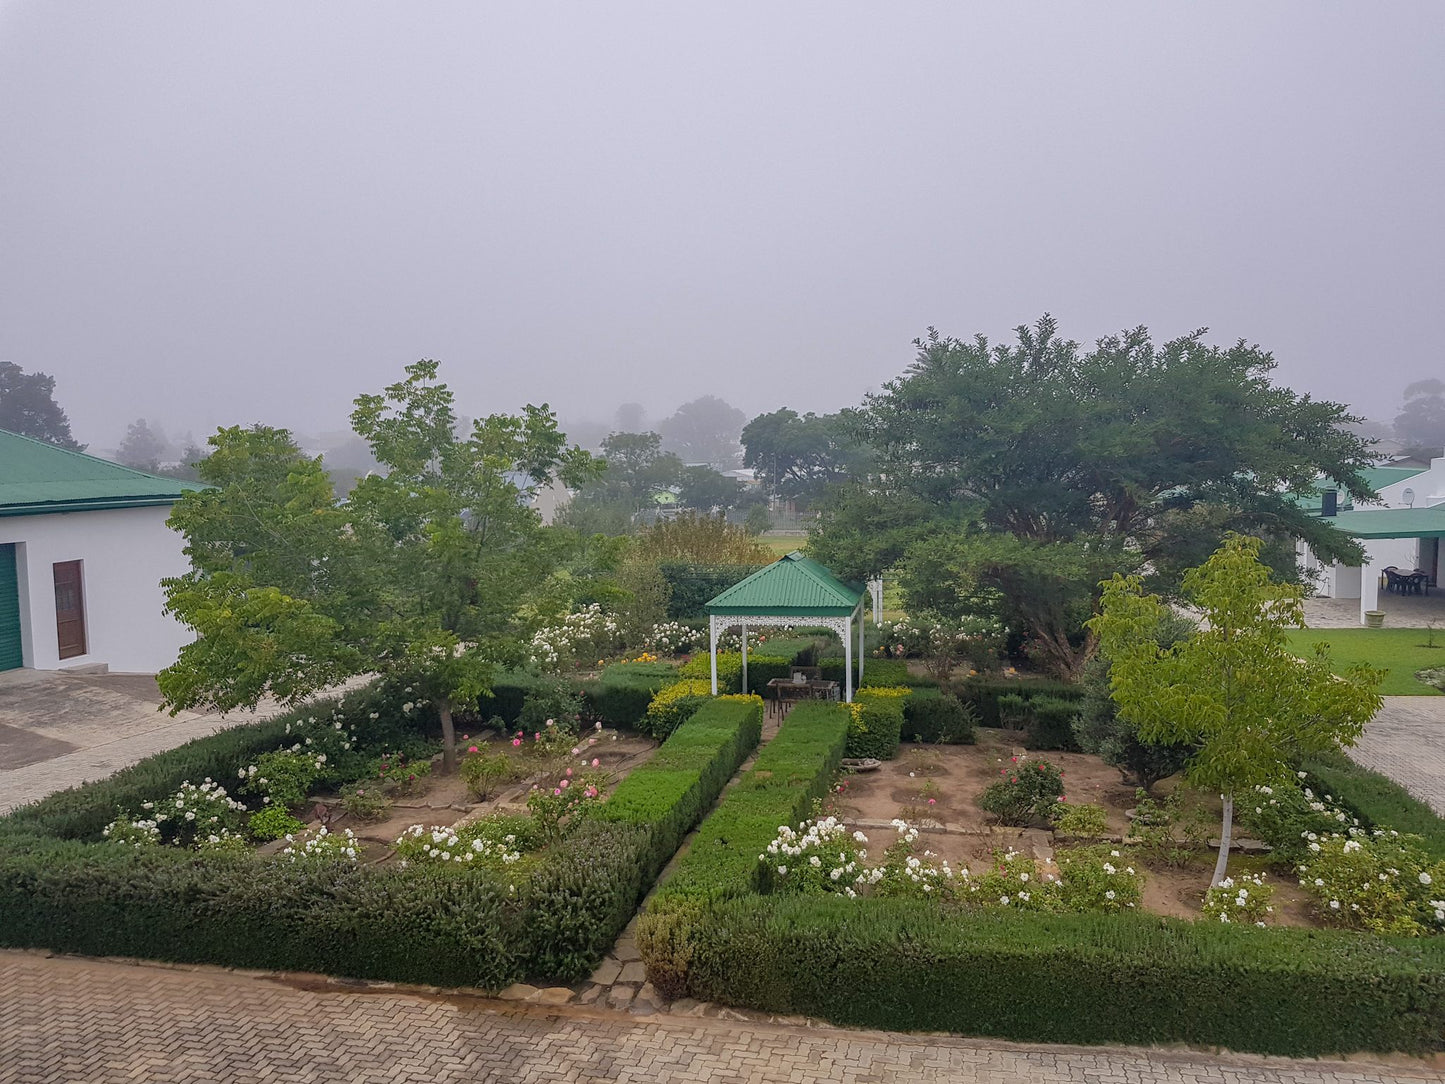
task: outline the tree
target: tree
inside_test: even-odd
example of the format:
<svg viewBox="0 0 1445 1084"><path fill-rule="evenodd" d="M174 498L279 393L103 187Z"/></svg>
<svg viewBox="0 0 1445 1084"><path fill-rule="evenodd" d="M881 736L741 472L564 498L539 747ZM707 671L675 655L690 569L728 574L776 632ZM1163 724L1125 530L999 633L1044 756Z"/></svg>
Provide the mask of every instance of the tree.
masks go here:
<svg viewBox="0 0 1445 1084"><path fill-rule="evenodd" d="M1412 383L1404 389L1402 411L1394 420L1396 436L1413 450L1430 458L1445 454L1445 381L1431 378Z"/></svg>
<svg viewBox="0 0 1445 1084"><path fill-rule="evenodd" d="M203 479L218 488L185 495L170 522L185 535L192 571L165 582L168 609L199 634L159 679L169 708L253 706L267 692L288 704L353 674L379 674L403 680L436 705L442 722L445 766L455 764L454 710L487 693L495 668L520 658L525 631L519 615L530 588L546 581L556 548L538 543L543 527L523 498L555 477L578 485L596 471L589 454L566 445L546 404L515 415L491 415L458 437L451 390L437 381L437 362L423 361L407 367L405 380L355 400L352 427L368 443L382 470L360 481L345 504L338 503L321 461L303 456L283 429L223 430L210 440L213 450L202 466Z"/></svg>
<svg viewBox="0 0 1445 1084"><path fill-rule="evenodd" d="M739 436L747 416L716 396L706 395L682 405L673 415L660 423L658 428L665 450L676 454L683 463L691 465L705 464L724 469L734 467L739 453Z"/></svg>
<svg viewBox="0 0 1445 1084"><path fill-rule="evenodd" d="M1169 611L1159 596L1145 594L1139 577L1116 576L1104 586L1101 613L1090 621L1111 666L1110 687L1121 716L1136 724L1144 742L1198 746L1186 768L1186 778L1195 785L1222 793L1224 801L1219 853L1212 882L1215 886L1226 876L1235 796L1258 785L1287 783L1297 758L1353 744L1383 701L1377 690L1385 672L1358 664L1338 678L1331 670L1327 646L1319 644L1312 658L1301 658L1291 653L1285 630L1303 627L1302 588L1273 580L1259 557L1261 540L1231 533L1210 559L1184 576L1184 593L1203 614L1204 624L1192 637L1162 647L1157 634Z"/></svg>
<svg viewBox="0 0 1445 1084"><path fill-rule="evenodd" d="M749 509L743 525L748 533L756 537L770 530L772 526L772 522L766 506L762 504L755 504Z"/></svg>
<svg viewBox="0 0 1445 1084"><path fill-rule="evenodd" d="M1156 347L1143 327L1102 339L1089 351L1061 337L1047 315L1033 326L1017 328L1016 342L992 345L982 336L965 341L928 333L911 368L844 418L877 459L868 477L829 494L809 547L841 574L860 578L894 566L859 567L859 558L906 563L925 540L954 551L945 563L936 549L930 559L955 577L956 608L982 599L1060 675L1075 678L1095 648L1080 620L1097 608L1099 573L1153 569L1152 586L1172 595L1180 586L1171 556L1232 531L1251 530L1274 539L1304 539L1323 559L1359 563L1359 545L1297 505L1290 495L1312 493L1321 474L1334 479L1360 501L1373 496L1362 470L1370 461L1367 442L1343 428L1354 420L1339 403L1317 402L1271 383L1272 356L1241 341L1228 349L1208 346L1201 330ZM1067 604L1043 606L1034 585L1052 569L1074 569Z"/></svg>
<svg viewBox="0 0 1445 1084"><path fill-rule="evenodd" d="M756 416L742 429L741 439L744 446L743 466L754 469L766 490L777 498L808 503L820 497L829 485L864 476L868 465L867 451L850 431L842 415L799 414L788 407Z"/></svg>
<svg viewBox="0 0 1445 1084"><path fill-rule="evenodd" d="M41 372L26 374L17 364L0 361L0 428L72 450L83 451L85 446L73 440L66 412L53 400L55 378Z"/></svg>
<svg viewBox="0 0 1445 1084"><path fill-rule="evenodd" d="M661 438L657 433L619 433L611 433L601 445L607 469L598 480L599 484L627 497L639 508L647 506L654 492L661 488L677 484L681 476L683 465L676 455L662 451Z"/></svg>
<svg viewBox="0 0 1445 1084"><path fill-rule="evenodd" d="M158 426L152 429L143 417L128 425L126 434L117 451L116 460L123 465L152 473L158 473L166 455L169 444L162 429Z"/></svg>
<svg viewBox="0 0 1445 1084"><path fill-rule="evenodd" d="M683 467L679 476L679 501L686 508L704 513L725 512L736 506L743 496L742 484L705 465Z"/></svg>
<svg viewBox="0 0 1445 1084"><path fill-rule="evenodd" d="M642 405L635 402L625 402L620 404L614 414L614 431L625 432L641 432L645 430L646 413Z"/></svg>
<svg viewBox="0 0 1445 1084"><path fill-rule="evenodd" d="M1183 770L1194 751L1194 747L1183 744L1156 744L1141 740L1137 723L1121 716L1111 694L1109 661L1096 655L1085 667L1081 684L1083 691L1080 713L1073 725L1074 735L1082 751L1096 755L1119 770L1126 780L1149 793L1158 782ZM1162 647L1170 647L1194 634L1194 623L1171 612L1165 613L1161 626L1150 635Z"/></svg>

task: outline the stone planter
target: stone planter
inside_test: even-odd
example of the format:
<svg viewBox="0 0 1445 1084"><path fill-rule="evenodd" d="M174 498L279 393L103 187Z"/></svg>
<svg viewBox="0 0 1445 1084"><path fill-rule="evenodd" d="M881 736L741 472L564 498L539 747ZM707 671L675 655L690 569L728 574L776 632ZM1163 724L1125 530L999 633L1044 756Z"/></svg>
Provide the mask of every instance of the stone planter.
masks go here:
<svg viewBox="0 0 1445 1084"><path fill-rule="evenodd" d="M1381 610L1370 610L1364 612L1365 626L1371 628L1382 628L1384 624L1385 612Z"/></svg>

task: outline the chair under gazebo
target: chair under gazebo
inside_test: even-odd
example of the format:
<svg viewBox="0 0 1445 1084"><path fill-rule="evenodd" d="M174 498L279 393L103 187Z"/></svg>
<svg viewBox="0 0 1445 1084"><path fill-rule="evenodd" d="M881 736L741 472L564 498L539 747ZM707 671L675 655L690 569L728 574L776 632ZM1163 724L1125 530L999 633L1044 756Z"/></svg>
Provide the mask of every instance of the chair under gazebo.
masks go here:
<svg viewBox="0 0 1445 1084"><path fill-rule="evenodd" d="M870 590L863 585L843 581L821 564L795 551L755 572L713 598L705 607L709 620L712 695L718 694L717 647L720 632L734 625L742 626L742 688L747 689L747 637L749 627L772 627L802 625L826 627L840 636L844 649L844 701L853 701L854 627L856 622L858 679L862 679L864 647L863 607Z"/></svg>

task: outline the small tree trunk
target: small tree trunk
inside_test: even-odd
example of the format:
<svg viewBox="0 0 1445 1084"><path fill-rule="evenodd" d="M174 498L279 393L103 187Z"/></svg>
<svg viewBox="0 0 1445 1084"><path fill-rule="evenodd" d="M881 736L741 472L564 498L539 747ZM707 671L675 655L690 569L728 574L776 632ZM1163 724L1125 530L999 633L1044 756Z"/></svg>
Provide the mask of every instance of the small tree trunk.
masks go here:
<svg viewBox="0 0 1445 1084"><path fill-rule="evenodd" d="M1211 883L1211 887L1219 885L1225 878L1227 873L1227 864L1232 835L1232 820L1234 803L1232 794L1226 794L1223 798L1223 809L1219 851L1213 877Z"/></svg>
<svg viewBox="0 0 1445 1084"><path fill-rule="evenodd" d="M436 704L441 722L443 738L443 773L449 773L456 769L456 745L450 700L437 700Z"/></svg>

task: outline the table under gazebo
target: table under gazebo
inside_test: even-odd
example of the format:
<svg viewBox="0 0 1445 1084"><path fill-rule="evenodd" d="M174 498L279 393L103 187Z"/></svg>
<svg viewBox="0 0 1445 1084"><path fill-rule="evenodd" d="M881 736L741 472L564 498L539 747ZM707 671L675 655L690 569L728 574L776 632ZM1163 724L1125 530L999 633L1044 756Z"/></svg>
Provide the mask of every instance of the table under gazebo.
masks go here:
<svg viewBox="0 0 1445 1084"><path fill-rule="evenodd" d="M795 551L746 577L708 602L712 694L717 696L717 647L720 632L733 625L742 626L742 688L747 689L747 637L749 627L775 627L791 625L821 626L836 632L843 641L845 666L844 701L853 701L853 627L857 625L858 678L862 680L864 647L863 606L869 592L863 585L844 582L821 564Z"/></svg>

